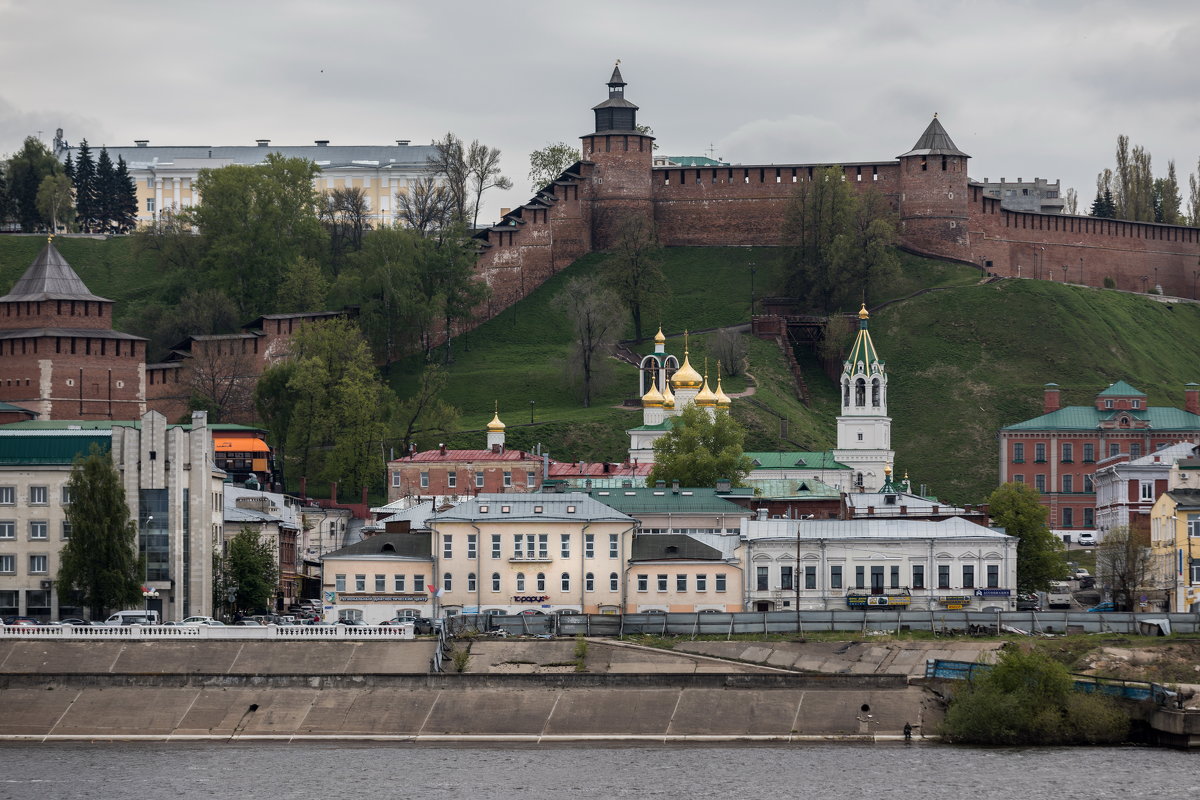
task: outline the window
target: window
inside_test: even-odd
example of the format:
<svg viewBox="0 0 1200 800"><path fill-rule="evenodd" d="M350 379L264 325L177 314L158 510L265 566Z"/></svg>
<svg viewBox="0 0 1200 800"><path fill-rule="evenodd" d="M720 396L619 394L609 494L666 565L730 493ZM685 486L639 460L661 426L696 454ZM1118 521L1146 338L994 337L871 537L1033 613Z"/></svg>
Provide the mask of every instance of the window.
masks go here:
<svg viewBox="0 0 1200 800"><path fill-rule="evenodd" d="M637 577L637 590L641 592L648 591L648 576L640 573Z"/></svg>
<svg viewBox="0 0 1200 800"><path fill-rule="evenodd" d="M33 540L44 540L48 538L48 526L46 521L31 521L29 524L29 538Z"/></svg>
<svg viewBox="0 0 1200 800"><path fill-rule="evenodd" d="M475 472L475 488L483 488L485 476L484 471L480 470Z"/></svg>
<svg viewBox="0 0 1200 800"><path fill-rule="evenodd" d="M1036 474L1034 478L1035 489L1041 493L1045 493L1046 489L1046 474Z"/></svg>
<svg viewBox="0 0 1200 800"><path fill-rule="evenodd" d="M469 559L473 559L477 558L477 546L478 534L467 534L467 548L466 557Z"/></svg>
<svg viewBox="0 0 1200 800"><path fill-rule="evenodd" d="M155 198L146 198L146 211L149 213L154 213L156 209L155 207L156 203Z"/></svg>
<svg viewBox="0 0 1200 800"><path fill-rule="evenodd" d="M477 589L477 580L476 575L473 571L467 575L467 590L470 592L475 592Z"/></svg>
<svg viewBox="0 0 1200 800"><path fill-rule="evenodd" d="M512 470L505 470L503 473L503 487L510 487L513 485L512 476Z"/></svg>
<svg viewBox="0 0 1200 800"><path fill-rule="evenodd" d="M420 488L429 488L429 471L420 471Z"/></svg>
<svg viewBox="0 0 1200 800"><path fill-rule="evenodd" d="M865 582L865 568L862 566L855 566L855 589L864 589L866 585Z"/></svg>
<svg viewBox="0 0 1200 800"><path fill-rule="evenodd" d="M1083 477L1083 491L1089 493L1094 492L1094 482L1092 474L1085 474Z"/></svg>
<svg viewBox="0 0 1200 800"><path fill-rule="evenodd" d="M715 576L715 592L726 592L727 576L723 574L719 574Z"/></svg>
<svg viewBox="0 0 1200 800"><path fill-rule="evenodd" d="M970 564L962 566L962 588L974 588L975 578L974 565L968 565Z"/></svg>
<svg viewBox="0 0 1200 800"><path fill-rule="evenodd" d="M769 568L765 566L760 566L757 568L756 589L760 591L765 591L769 590Z"/></svg>
<svg viewBox="0 0 1200 800"><path fill-rule="evenodd" d="M15 487L9 486L0 486L0 505L15 505Z"/></svg>
<svg viewBox="0 0 1200 800"><path fill-rule="evenodd" d="M443 559L452 559L453 555L453 536L450 534L443 534Z"/></svg>
<svg viewBox="0 0 1200 800"><path fill-rule="evenodd" d="M1154 481L1140 481L1140 498L1143 500L1154 500Z"/></svg>
<svg viewBox="0 0 1200 800"><path fill-rule="evenodd" d="M386 591L386 576L378 574L375 577L375 592L382 593Z"/></svg>
<svg viewBox="0 0 1200 800"><path fill-rule="evenodd" d="M619 534L608 534L609 544L609 559L615 559L619 558Z"/></svg>
<svg viewBox="0 0 1200 800"><path fill-rule="evenodd" d="M950 588L950 566L946 564L941 564L937 566L938 572L938 589L946 589Z"/></svg>
<svg viewBox="0 0 1200 800"><path fill-rule="evenodd" d="M428 591L428 588L425 584L425 579L423 574L416 574L413 579L413 591L418 592Z"/></svg>
<svg viewBox="0 0 1200 800"><path fill-rule="evenodd" d="M843 586L843 569L841 565L833 565L830 569L830 589L841 589Z"/></svg>
<svg viewBox="0 0 1200 800"><path fill-rule="evenodd" d="M1200 583L1200 564L1191 564L1191 581L1193 584Z"/></svg>
<svg viewBox="0 0 1200 800"><path fill-rule="evenodd" d="M500 577L499 573L494 572L491 576L491 592L499 592L501 588Z"/></svg>
<svg viewBox="0 0 1200 800"><path fill-rule="evenodd" d="M394 591L398 593L402 593L406 591L406 576L398 574L394 576Z"/></svg>
<svg viewBox="0 0 1200 800"><path fill-rule="evenodd" d="M883 566L877 566L873 565L871 568L871 588L873 592L881 592L884 588L884 570Z"/></svg>
<svg viewBox="0 0 1200 800"><path fill-rule="evenodd" d="M45 486L31 486L29 489L29 501L30 505L48 505L48 488Z"/></svg>
<svg viewBox="0 0 1200 800"><path fill-rule="evenodd" d="M1095 458L1095 445L1090 443L1083 444L1083 461L1086 463L1094 462Z"/></svg>
<svg viewBox="0 0 1200 800"><path fill-rule="evenodd" d="M563 572L560 577L560 587L562 592L569 592L571 587L571 579L569 573Z"/></svg>
<svg viewBox="0 0 1200 800"><path fill-rule="evenodd" d="M346 592L346 575L342 574L335 575L335 590L338 592Z"/></svg>
<svg viewBox="0 0 1200 800"><path fill-rule="evenodd" d="M1041 463L1046 461L1046 447L1045 443L1035 443L1035 462Z"/></svg>
<svg viewBox="0 0 1200 800"><path fill-rule="evenodd" d="M48 556L44 555L29 555L29 574L46 574L48 571Z"/></svg>
<svg viewBox="0 0 1200 800"><path fill-rule="evenodd" d="M610 591L615 592L619 590L619 577L617 572L610 573L609 582Z"/></svg>
<svg viewBox="0 0 1200 800"><path fill-rule="evenodd" d="M493 559L497 559L501 558L501 534L491 534L491 556Z"/></svg>
<svg viewBox="0 0 1200 800"><path fill-rule="evenodd" d="M561 558L566 559L570 558L570 546L571 534L560 534L560 550Z"/></svg>
<svg viewBox="0 0 1200 800"><path fill-rule="evenodd" d="M1062 492L1067 493L1073 492L1073 475L1067 474L1061 475L1062 488Z"/></svg>
<svg viewBox="0 0 1200 800"><path fill-rule="evenodd" d="M687 592L687 584L688 582L686 574L678 574L676 577L676 592Z"/></svg>
<svg viewBox="0 0 1200 800"><path fill-rule="evenodd" d="M453 583L451 573L447 572L443 575L442 587L444 591L451 591Z"/></svg>
<svg viewBox="0 0 1200 800"><path fill-rule="evenodd" d="M366 576L363 574L359 574L355 576L355 591L360 592L366 592Z"/></svg>
<svg viewBox="0 0 1200 800"><path fill-rule="evenodd" d="M1062 443L1061 448L1062 462L1070 463L1073 462L1073 445L1070 443Z"/></svg>
<svg viewBox="0 0 1200 800"><path fill-rule="evenodd" d="M1025 459L1025 454L1024 443L1020 442L1015 442L1013 445L1013 461L1017 463L1023 463Z"/></svg>
<svg viewBox="0 0 1200 800"><path fill-rule="evenodd" d="M900 587L900 569L899 565L891 565L889 571L889 584L890 588L896 589Z"/></svg>
<svg viewBox="0 0 1200 800"><path fill-rule="evenodd" d="M1136 409L1140 408L1140 399L1131 399L1131 408Z"/></svg>
<svg viewBox="0 0 1200 800"><path fill-rule="evenodd" d="M549 559L549 534L538 534L538 556L540 559L547 560Z"/></svg>
<svg viewBox="0 0 1200 800"><path fill-rule="evenodd" d="M707 574L697 574L695 578L696 592L707 592Z"/></svg>
<svg viewBox="0 0 1200 800"><path fill-rule="evenodd" d="M664 574L658 574L656 577L656 581L657 591L664 592L668 590L668 576Z"/></svg>
<svg viewBox="0 0 1200 800"><path fill-rule="evenodd" d="M447 484L448 488L457 488L457 472L452 470L447 473Z"/></svg>
<svg viewBox="0 0 1200 800"><path fill-rule="evenodd" d="M584 534L584 555L586 559L591 559L595 557L595 534Z"/></svg>
<svg viewBox="0 0 1200 800"><path fill-rule="evenodd" d="M61 539L65 541L71 539L72 530L72 526L70 522L66 520L62 521L61 535Z"/></svg>
<svg viewBox="0 0 1200 800"><path fill-rule="evenodd" d="M401 474L398 470L391 473L391 486L394 488L399 488L401 485Z"/></svg>
<svg viewBox="0 0 1200 800"><path fill-rule="evenodd" d="M1109 457L1120 454L1120 447L1119 443L1114 442L1109 444L1108 453Z"/></svg>
<svg viewBox="0 0 1200 800"><path fill-rule="evenodd" d="M536 591L540 592L544 592L546 589L546 579L545 574L539 572L536 576Z"/></svg>
<svg viewBox="0 0 1200 800"><path fill-rule="evenodd" d="M816 589L816 567L813 565L805 566L805 582L804 589Z"/></svg>
<svg viewBox="0 0 1200 800"><path fill-rule="evenodd" d="M588 572L585 576L585 592L593 592L595 589L595 585L594 577L593 573Z"/></svg>
<svg viewBox="0 0 1200 800"><path fill-rule="evenodd" d="M1023 484L1025 483L1025 475L1021 474L1013 475L1013 482Z"/></svg>
<svg viewBox="0 0 1200 800"><path fill-rule="evenodd" d="M536 473L533 471L527 471L526 476L526 484L528 488L532 488L536 487Z"/></svg>
<svg viewBox="0 0 1200 800"><path fill-rule="evenodd" d="M71 502L71 498L69 486L65 485L61 487L61 505L69 505Z"/></svg>
<svg viewBox="0 0 1200 800"><path fill-rule="evenodd" d="M1130 458L1132 459L1137 458L1141 456L1141 443L1131 443L1129 450Z"/></svg>
<svg viewBox="0 0 1200 800"><path fill-rule="evenodd" d="M15 573L15 561L16 559L14 555L0 555L0 573L7 574L11 574Z"/></svg>
<svg viewBox="0 0 1200 800"><path fill-rule="evenodd" d="M780 568L780 588L784 590L791 590L794 588L793 583L793 567L789 566L784 566Z"/></svg>
<svg viewBox="0 0 1200 800"><path fill-rule="evenodd" d="M1112 409L1114 406L1114 401L1110 399L1106 399L1104 402L1104 409Z"/></svg>
<svg viewBox="0 0 1200 800"><path fill-rule="evenodd" d="M912 566L912 589L925 589L925 584L924 565L918 564Z"/></svg>
<svg viewBox="0 0 1200 800"><path fill-rule="evenodd" d="M1094 508L1088 507L1083 508L1083 526L1090 528L1094 526Z"/></svg>
<svg viewBox="0 0 1200 800"><path fill-rule="evenodd" d="M524 592L526 589L526 578L524 573L518 572L515 579L516 591L519 592Z"/></svg>
<svg viewBox="0 0 1200 800"><path fill-rule="evenodd" d="M993 564L988 564L986 567L986 588L999 588L999 565Z"/></svg>

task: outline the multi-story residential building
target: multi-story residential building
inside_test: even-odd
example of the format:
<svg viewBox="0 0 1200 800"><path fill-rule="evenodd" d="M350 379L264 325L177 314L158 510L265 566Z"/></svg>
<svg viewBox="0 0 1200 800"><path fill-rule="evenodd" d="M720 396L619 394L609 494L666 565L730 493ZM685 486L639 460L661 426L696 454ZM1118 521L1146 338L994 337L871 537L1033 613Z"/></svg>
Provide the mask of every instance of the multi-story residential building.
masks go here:
<svg viewBox="0 0 1200 800"><path fill-rule="evenodd" d="M1093 482L1096 493L1096 511L1095 518L1097 538L1101 542L1106 533L1117 526L1127 526L1140 533L1148 533L1151 511L1156 501L1169 487L1171 470L1179 459L1188 459L1196 453L1196 444L1182 443L1164 447L1139 458L1132 458L1125 452L1097 461Z"/></svg>
<svg viewBox="0 0 1200 800"><path fill-rule="evenodd" d="M662 533L635 536L626 576L626 600L624 609L626 613L689 612L742 612L742 567L736 552L740 543L737 536Z"/></svg>
<svg viewBox="0 0 1200 800"><path fill-rule="evenodd" d="M429 617L434 615L434 592L431 585L435 573L429 534L423 533L383 533L369 537L326 554L322 558L322 597L326 620L353 619L370 624L377 624L396 617Z"/></svg>
<svg viewBox="0 0 1200 800"><path fill-rule="evenodd" d="M273 603L274 610L282 612L301 597L304 570L300 538L303 527L300 501L290 496L240 487L230 484L224 488L224 516L222 546L227 549L229 541L244 528L258 533L260 539L269 543L276 556L278 571L277 591Z"/></svg>
<svg viewBox="0 0 1200 800"><path fill-rule="evenodd" d="M1179 488L1166 492L1157 499L1151 511L1150 540L1150 571L1148 592L1158 595L1153 599L1166 606L1166 611L1200 613L1200 488ZM1149 601L1149 593L1143 592Z"/></svg>
<svg viewBox="0 0 1200 800"><path fill-rule="evenodd" d="M745 573L747 610L893 608L943 609L1014 609L1016 589L1016 539L995 528L986 528L959 517L935 522L899 519L827 520L750 520L743 523L744 546L741 552Z"/></svg>
<svg viewBox="0 0 1200 800"><path fill-rule="evenodd" d="M538 494L481 494L432 517L435 583L440 592L438 612L447 615L463 613L618 613L625 605L622 575L630 556L635 520L585 494L571 492Z"/></svg>
<svg viewBox="0 0 1200 800"><path fill-rule="evenodd" d="M1032 485L1042 496L1042 502L1049 510L1049 525L1066 540L1084 530L1094 530L1096 501L1094 477L1098 461L1123 454L1132 460L1181 442L1200 443L1200 386L1189 384L1185 388L1185 409L1149 406L1145 394L1121 380L1098 393L1092 405L1061 407L1059 385L1046 384L1043 415L1003 427L999 432L999 462L1000 482L1020 482Z"/></svg>
<svg viewBox="0 0 1200 800"><path fill-rule="evenodd" d="M214 467L212 439L204 412L194 412L191 425L168 425L162 415L149 411L136 422L67 421L17 423L0 428L0 614L26 614L44 620L87 614L68 597L60 597L56 581L60 551L71 534L65 511L70 501L66 488L74 458L87 454L93 444L111 454L122 481L131 517L137 524L139 550L145 561L143 584L147 607L159 612L161 620L212 613L212 553L221 536L224 473Z"/></svg>
<svg viewBox="0 0 1200 800"><path fill-rule="evenodd" d="M398 218L396 195L408 193L417 182L431 175L427 163L435 148L428 145L411 145L410 140L398 139L395 145L333 145L327 140L316 140L313 145L272 146L270 139L257 139L255 145L195 146L150 145L149 140L136 140L133 147L106 147L114 164L122 156L137 188L138 224L149 224L168 214L199 204L200 198L195 186L199 171L233 165L253 166L264 163L269 154L307 159L315 163L320 171L313 186L320 194L337 189L356 188L364 191L369 222L374 226L395 224ZM65 142L60 128L54 141L54 153L63 162L70 155L77 160L78 148Z"/></svg>
<svg viewBox="0 0 1200 800"><path fill-rule="evenodd" d="M999 199L1002 210L1023 211L1047 214L1062 214L1065 206L1065 199L1062 194L1059 179L1052 183L1045 179L1037 177L1028 182L1019 177L1015 181L1008 181L1002 177L999 182L991 182L986 176L982 182L972 182L972 186L979 186L984 195ZM1043 265L1047 270L1054 270L1058 265ZM1031 272L1028 277L1037 277L1032 271L1035 265L1031 265ZM1052 275L1048 275L1049 279L1057 279Z"/></svg>

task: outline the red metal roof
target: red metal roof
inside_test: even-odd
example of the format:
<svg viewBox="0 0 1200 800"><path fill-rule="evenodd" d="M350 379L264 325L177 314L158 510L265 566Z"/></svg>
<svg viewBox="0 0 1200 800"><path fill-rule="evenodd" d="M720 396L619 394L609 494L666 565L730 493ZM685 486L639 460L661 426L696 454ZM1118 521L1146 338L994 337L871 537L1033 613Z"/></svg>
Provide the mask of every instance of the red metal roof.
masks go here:
<svg viewBox="0 0 1200 800"><path fill-rule="evenodd" d="M630 465L615 463L608 463L606 472L604 462L569 462L561 463L552 461L549 470L551 478L565 478L575 476L602 476L606 475L627 476L647 476L653 468L653 464L644 464Z"/></svg>
<svg viewBox="0 0 1200 800"><path fill-rule="evenodd" d="M410 457L399 458L388 463L392 465L400 465L413 462L428 463L469 462L482 462L493 461L502 462L525 461L539 461L539 457L528 452L517 450L506 450L496 453L488 449L477 450L433 450L419 452Z"/></svg>

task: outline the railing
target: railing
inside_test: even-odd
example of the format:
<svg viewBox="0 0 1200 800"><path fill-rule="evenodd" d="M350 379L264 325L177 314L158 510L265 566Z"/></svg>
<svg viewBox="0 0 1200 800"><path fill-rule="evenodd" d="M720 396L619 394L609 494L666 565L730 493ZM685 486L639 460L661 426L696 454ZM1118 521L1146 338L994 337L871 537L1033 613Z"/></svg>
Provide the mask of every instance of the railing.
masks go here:
<svg viewBox="0 0 1200 800"><path fill-rule="evenodd" d="M1075 690L1084 693L1101 693L1125 699L1140 701L1151 701L1162 706L1175 698L1176 693L1157 683L1142 681L1107 678L1071 672ZM961 680L972 680L978 675L988 673L994 665L936 659L931 659L926 662L926 679Z"/></svg>
<svg viewBox="0 0 1200 800"><path fill-rule="evenodd" d="M388 626L303 625L289 626L219 626L197 625L175 626L150 625L112 626L0 626L0 639L20 638L89 640L104 639L160 640L187 639L230 640L402 640L415 638L414 625Z"/></svg>

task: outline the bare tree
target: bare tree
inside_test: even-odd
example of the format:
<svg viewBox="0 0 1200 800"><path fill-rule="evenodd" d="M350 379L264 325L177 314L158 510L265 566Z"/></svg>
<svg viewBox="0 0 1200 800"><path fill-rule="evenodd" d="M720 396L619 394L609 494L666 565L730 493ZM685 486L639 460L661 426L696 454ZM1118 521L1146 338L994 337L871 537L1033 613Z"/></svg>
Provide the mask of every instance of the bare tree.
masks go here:
<svg viewBox="0 0 1200 800"><path fill-rule="evenodd" d="M1065 205L1064 209L1068 215L1076 215L1078 212L1078 203L1079 201L1077 189L1073 188L1068 188L1065 199Z"/></svg>
<svg viewBox="0 0 1200 800"><path fill-rule="evenodd" d="M1135 592L1146 586L1150 569L1150 554L1148 537L1125 526L1119 526L1110 530L1097 550L1096 557L1097 572L1101 583L1111 589L1114 605L1119 611L1132 611Z"/></svg>
<svg viewBox="0 0 1200 800"><path fill-rule="evenodd" d="M245 340L237 336L211 337L196 337L193 342L190 359L186 362L189 374L188 380L192 407L208 409L212 422L252 421L255 416L253 394L258 375L254 353L243 352Z"/></svg>
<svg viewBox="0 0 1200 800"><path fill-rule="evenodd" d="M730 328L724 328L709 337L709 351L717 358L723 372L726 376L733 377L741 374L745 365L746 347L744 336L738 331Z"/></svg>
<svg viewBox="0 0 1200 800"><path fill-rule="evenodd" d="M500 150L482 144L475 139L470 146L467 155L467 165L473 197L473 211L472 228L476 227L483 193L489 189L495 188L503 190L511 189L513 185L511 180L500 173Z"/></svg>
<svg viewBox="0 0 1200 800"><path fill-rule="evenodd" d="M669 294L669 286L661 269L661 250L652 221L641 215L631 214L621 221L612 250L607 277L618 298L629 311L633 324L635 338L640 340L642 336L643 316L656 311Z"/></svg>
<svg viewBox="0 0 1200 800"><path fill-rule="evenodd" d="M406 226L415 230L424 236L442 229L448 224L452 215L453 201L448 188L431 175L418 180L404 192L398 192L395 196L398 215Z"/></svg>
<svg viewBox="0 0 1200 800"><path fill-rule="evenodd" d="M465 148L461 139L449 131L442 140L433 140L434 154L429 157L427 164L434 176L441 177L449 197L449 203L452 219L465 221L469 191L468 186L471 176Z"/></svg>
<svg viewBox="0 0 1200 800"><path fill-rule="evenodd" d="M370 228L370 213L368 197L364 189L358 187L335 188L325 194L318 210L319 218L329 233L332 258L335 274L339 269L347 250L361 251L364 232Z"/></svg>
<svg viewBox="0 0 1200 800"><path fill-rule="evenodd" d="M590 407L592 395L597 388L603 373L602 367L608 346L614 341L618 334L623 316L621 305L615 294L594 275L572 278L555 299L555 304L564 310L572 326L573 336L573 349L568 367L571 375L578 378L581 385L583 407Z"/></svg>

